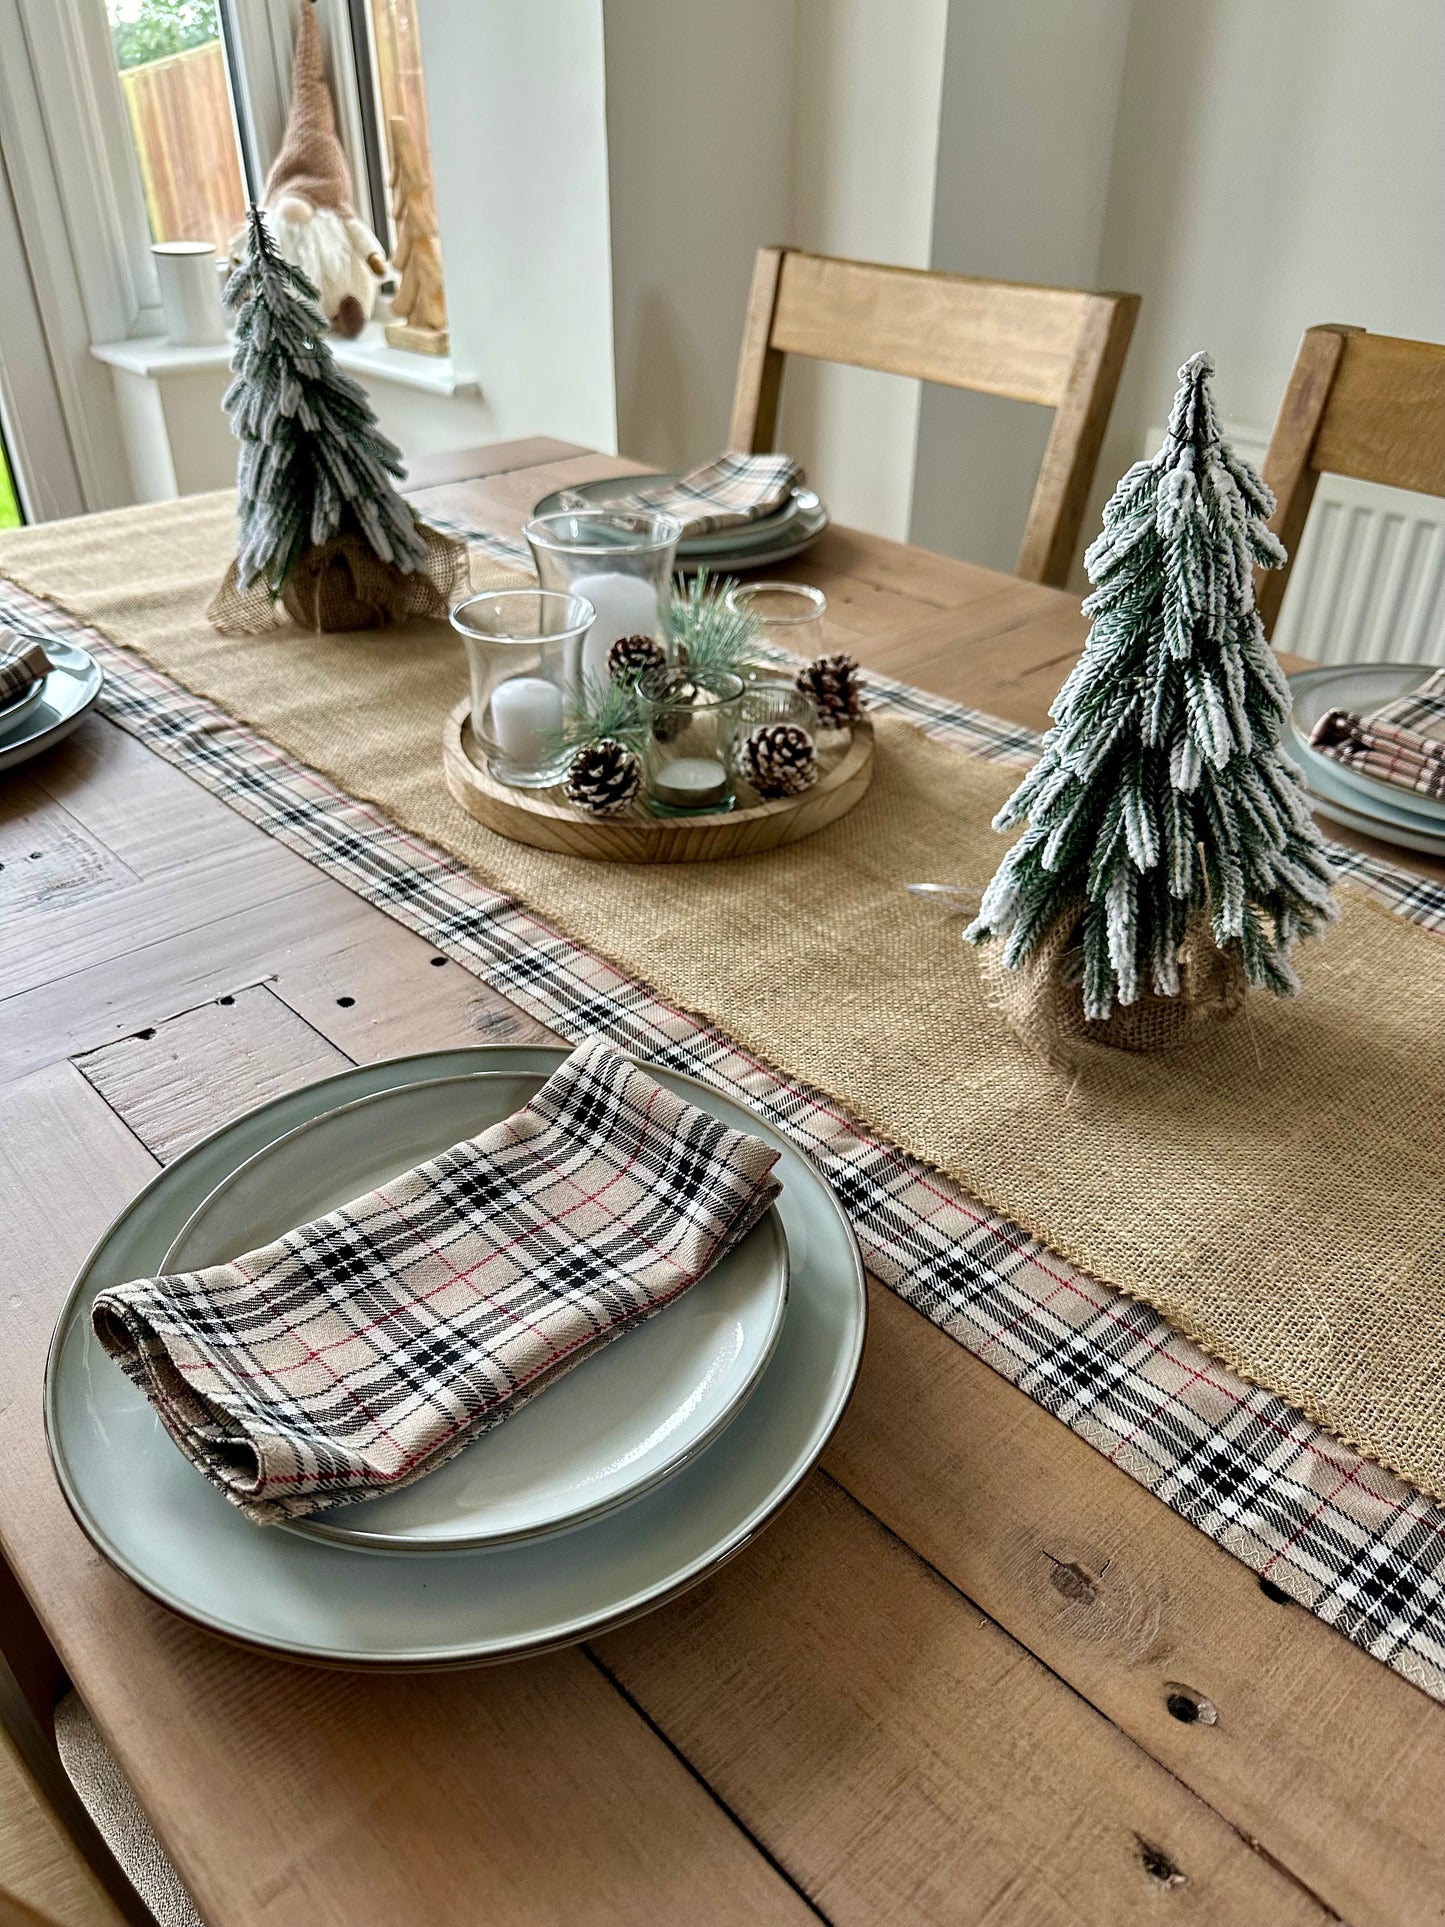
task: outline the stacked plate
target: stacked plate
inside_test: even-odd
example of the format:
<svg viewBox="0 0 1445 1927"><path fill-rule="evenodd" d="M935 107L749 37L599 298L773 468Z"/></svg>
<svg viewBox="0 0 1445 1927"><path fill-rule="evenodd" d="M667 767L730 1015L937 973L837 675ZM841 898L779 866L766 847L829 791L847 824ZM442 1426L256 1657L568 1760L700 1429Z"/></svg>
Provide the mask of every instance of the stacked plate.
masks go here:
<svg viewBox="0 0 1445 1927"><path fill-rule="evenodd" d="M1364 715L1418 688L1430 670L1419 664L1369 664L1323 667L1291 675L1293 753L1303 773L1315 810L1324 819L1413 850L1445 857L1445 804L1351 769L1311 746L1309 739L1314 726L1330 709L1343 709Z"/></svg>
<svg viewBox="0 0 1445 1927"><path fill-rule="evenodd" d="M437 1667L494 1662L568 1643L625 1622L685 1590L734 1553L778 1511L817 1459L848 1401L861 1356L866 1314L861 1259L833 1193L803 1157L758 1116L690 1078L653 1067L660 1083L780 1150L780 1202L735 1252L667 1311L600 1353L429 1477L399 1491L280 1526L254 1527L188 1465L131 1382L103 1355L90 1329L90 1306L100 1287L130 1278L222 1262L336 1206L521 1108L567 1055L559 1049L496 1047L405 1058L346 1072L266 1105L225 1127L164 1170L103 1236L72 1290L58 1323L47 1368L46 1419L52 1458L70 1508L100 1551L148 1592L186 1618L233 1639L318 1663L359 1667Z"/></svg>
<svg viewBox="0 0 1445 1927"><path fill-rule="evenodd" d="M77 727L100 696L104 676L95 660L79 646L47 638L22 636L21 641L40 641L52 663L49 674L21 696L0 707L0 770L30 759L64 739Z"/></svg>
<svg viewBox="0 0 1445 1927"><path fill-rule="evenodd" d="M681 541L677 554L677 568L686 573L705 568L711 573L736 573L782 562L805 551L827 528L830 517L819 496L804 485L793 488L789 500L773 514L742 526L721 529ZM534 516L563 511L583 501L600 510L640 489L676 482L678 471L651 475L631 475L574 485L545 497L534 506Z"/></svg>

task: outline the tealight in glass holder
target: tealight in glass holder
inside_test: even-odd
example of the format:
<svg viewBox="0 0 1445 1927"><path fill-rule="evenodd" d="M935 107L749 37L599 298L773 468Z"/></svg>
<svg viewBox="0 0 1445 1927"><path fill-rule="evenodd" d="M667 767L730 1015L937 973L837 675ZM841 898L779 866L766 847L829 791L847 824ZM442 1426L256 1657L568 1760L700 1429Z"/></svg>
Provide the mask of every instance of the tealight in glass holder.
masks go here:
<svg viewBox="0 0 1445 1927"><path fill-rule="evenodd" d="M566 772L572 752L563 743L564 718L579 699L582 651L595 616L591 603L578 595L526 589L479 594L456 605L449 619L465 645L470 673L472 733L495 780L517 788L544 788L559 782Z"/></svg>
<svg viewBox="0 0 1445 1927"><path fill-rule="evenodd" d="M659 816L681 816L730 811L735 804L732 784L733 748L746 688L740 676L725 672L690 678L680 670L651 678L639 689L639 700L647 731L644 782L648 807Z"/></svg>
<svg viewBox="0 0 1445 1927"><path fill-rule="evenodd" d="M661 513L591 511L580 509L535 516L522 530L532 550L541 588L582 596L595 607L595 622L584 646L581 669L585 685L603 689L609 682L608 654L615 641L634 634L653 638L668 652L673 569L682 526L677 518Z"/></svg>

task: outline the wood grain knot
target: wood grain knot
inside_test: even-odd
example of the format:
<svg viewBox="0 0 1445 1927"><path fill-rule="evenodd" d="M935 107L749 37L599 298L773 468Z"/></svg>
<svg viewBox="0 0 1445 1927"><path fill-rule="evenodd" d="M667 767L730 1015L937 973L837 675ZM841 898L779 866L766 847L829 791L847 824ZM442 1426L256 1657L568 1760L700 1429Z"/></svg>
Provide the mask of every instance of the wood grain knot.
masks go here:
<svg viewBox="0 0 1445 1927"><path fill-rule="evenodd" d="M1099 1584L1095 1577L1078 1563L1061 1561L1050 1554L1046 1554L1050 1561L1050 1583L1065 1599L1082 1604L1091 1604L1098 1598Z"/></svg>

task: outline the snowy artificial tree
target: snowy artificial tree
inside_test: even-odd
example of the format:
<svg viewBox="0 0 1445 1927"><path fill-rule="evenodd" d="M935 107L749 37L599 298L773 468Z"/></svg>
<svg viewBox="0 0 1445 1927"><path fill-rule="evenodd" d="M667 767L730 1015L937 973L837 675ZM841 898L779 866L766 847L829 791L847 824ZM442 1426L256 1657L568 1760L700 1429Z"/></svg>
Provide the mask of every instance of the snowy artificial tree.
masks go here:
<svg viewBox="0 0 1445 1927"><path fill-rule="evenodd" d="M381 432L364 389L332 358L314 288L303 272L283 259L256 208L250 210L248 254L227 282L226 304L238 316L232 382L222 402L241 445L238 473L239 549L207 614L224 631L252 632L272 625L276 600L302 625L319 630L370 628L398 618L447 615L449 593L465 583L465 549L422 523L392 484L403 472L401 453Z"/></svg>
<svg viewBox="0 0 1445 1927"><path fill-rule="evenodd" d="M994 821L999 830L1028 824L999 866L967 935L976 943L1002 942L988 970L1001 1007L1023 1036L1051 1054L1080 1035L1134 1049L1164 1048L1238 1007L1249 984L1287 995L1298 989L1289 951L1333 916L1332 872L1295 771L1279 752L1290 698L1255 608L1252 567L1280 567L1285 553L1266 525L1275 501L1260 477L1224 444L1210 388L1212 360L1198 353L1183 366L1163 446L1127 472L1105 512L1103 531L1085 556L1093 591L1083 606L1093 625L1085 649L1053 704L1042 756Z"/></svg>

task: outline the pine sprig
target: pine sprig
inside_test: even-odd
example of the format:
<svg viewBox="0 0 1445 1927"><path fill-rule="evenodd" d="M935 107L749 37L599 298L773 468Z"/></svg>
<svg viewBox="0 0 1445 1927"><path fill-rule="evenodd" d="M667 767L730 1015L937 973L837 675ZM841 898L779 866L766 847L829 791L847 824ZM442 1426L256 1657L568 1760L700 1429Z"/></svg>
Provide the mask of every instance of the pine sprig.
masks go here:
<svg viewBox="0 0 1445 1927"><path fill-rule="evenodd" d="M635 685L609 678L605 683L589 676L584 679L581 703L569 713L551 751L575 750L610 739L640 755L647 741L647 732L638 691Z"/></svg>
<svg viewBox="0 0 1445 1927"><path fill-rule="evenodd" d="M1103 530L1085 556L1093 591L1082 606L1092 625L1086 648L1054 702L1042 756L994 820L998 829L1027 825L999 868L967 933L974 943L1003 938L1005 967L1025 964L1058 918L1082 909L1079 960L1086 1016L1101 1020L1151 987L1160 996L1179 995L1178 953L1190 922L1207 910L1217 946L1237 950L1250 983L1287 995L1298 986L1288 955L1298 937L1316 933L1335 913L1330 866L1295 770L1279 750L1290 698L1255 608L1251 569L1281 565L1285 552L1265 525L1275 503L1264 481L1224 445L1210 387L1212 362L1198 354L1183 367L1162 449L1127 472L1105 512Z"/></svg>
<svg viewBox="0 0 1445 1927"><path fill-rule="evenodd" d="M700 568L688 590L673 597L670 628L678 666L697 676L736 673L759 643L763 628L754 616L729 608L725 597L732 581L715 582Z"/></svg>

